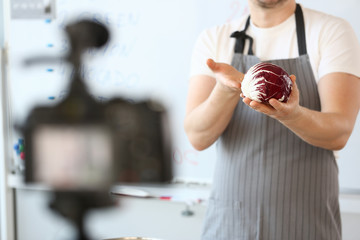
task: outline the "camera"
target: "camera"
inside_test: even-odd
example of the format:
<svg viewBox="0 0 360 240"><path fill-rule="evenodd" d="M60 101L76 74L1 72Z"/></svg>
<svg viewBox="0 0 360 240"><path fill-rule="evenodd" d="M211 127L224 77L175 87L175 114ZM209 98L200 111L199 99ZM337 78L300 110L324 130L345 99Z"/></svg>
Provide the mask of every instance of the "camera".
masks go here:
<svg viewBox="0 0 360 240"><path fill-rule="evenodd" d="M89 20L82 20L68 25L65 30L70 41L71 49L68 55L64 59L73 66L73 73L70 81L68 95L55 106L37 106L29 114L25 123L21 128L25 142L25 182L30 183L39 183L48 186L55 195L50 205L53 210L71 220L76 224L78 231L78 239L89 239L84 230L84 220L86 212L92 208L106 207L114 204L109 195L111 185L118 183L169 183L172 179L171 152L171 142L166 111L160 103L150 100L131 102L119 97L113 98L105 102L97 102L88 91L81 73L82 53L89 48L99 48L106 44L110 35L107 29L100 23Z"/></svg>

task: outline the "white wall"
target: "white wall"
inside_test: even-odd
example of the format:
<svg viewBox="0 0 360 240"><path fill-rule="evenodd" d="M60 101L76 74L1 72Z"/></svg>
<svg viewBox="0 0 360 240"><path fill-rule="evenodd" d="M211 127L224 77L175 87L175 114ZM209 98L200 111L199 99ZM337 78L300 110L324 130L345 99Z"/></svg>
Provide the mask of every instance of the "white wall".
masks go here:
<svg viewBox="0 0 360 240"><path fill-rule="evenodd" d="M199 240L202 222L205 212L205 206L192 206L195 216L185 217L180 214L185 208L185 204L138 199L122 199L116 207L102 211L93 212L89 217L89 228L92 234L98 238L138 235L163 238L165 240ZM49 195L46 191L23 190L17 190L17 228L18 240L59 240L70 239L73 230L70 224L54 214L48 209ZM193 41L199 29L234 17L234 12L238 15L244 12L244 0L239 1L227 0L217 0L157 1L165 5L150 4L150 0L144 0L154 8L154 12L163 10L159 6L177 9L176 5L170 5L174 2L186 4L182 6L196 6L195 10L191 11L187 17L194 17L201 13L203 15L198 22L189 18L185 19L188 24L193 24L193 29L187 29L192 35L188 37L180 36L185 39L179 46L186 47L187 51L177 49L176 56L183 55L181 68L176 69L178 80L174 81L176 89L185 93L187 68L184 60L190 54L189 41ZM359 187L359 174L356 174L360 166L357 160L360 154L357 139L360 139L358 123L349 145L342 154L340 169L342 186L352 187ZM302 0L301 3L314 8L330 12L348 19L355 27L358 34L360 33L358 11L359 4L358 0L321 0L317 1L309 0ZM194 177L197 173L212 172L207 169L196 170L204 164L208 164L207 157L212 154L199 153L192 150L179 132L181 143L174 153L175 161L183 164L178 166L182 174L189 173ZM360 240L360 212L353 209L359 209L360 198L356 196L342 196L341 200L344 236L344 240ZM32 28L45 29L49 30L48 38L55 32L42 22L24 21L15 23L14 27L20 29L26 28L31 32ZM140 12L130 8L109 9L125 13L143 14L144 29L147 23L146 18L154 16L143 7ZM9 190L6 184L5 169L0 167L1 187L0 198L4 200L4 192ZM182 126L182 113L176 113L177 118L173 123L178 131L183 131L177 126ZM169 18L174 16L170 13L165 13L169 19L166 23L172 26L179 26L183 23ZM19 31L26 34L24 38L20 38L18 42L11 42L25 48L35 49L33 45L28 46L22 45L21 40L27 40L28 32ZM80 1L62 0L70 6L79 3ZM9 209L2 200L1 217L5 213L4 209ZM19 115L23 114L23 106L21 101L18 105ZM130 29L132 36L139 37L136 29ZM35 45L44 46L44 42L38 42L36 37ZM162 73L155 73L155 78L161 77ZM23 48L16 48L20 53L24 53ZM183 12L179 11L175 13L183 17ZM11 237L2 240L13 240L12 235L7 235ZM161 15L158 15L158 22L162 22ZM5 224L4 220L0 217L0 224ZM182 99L179 95L177 101L181 103ZM14 88L15 98L18 89ZM5 162L1 155L0 163ZM124 62L130 62L125 59L119 59ZM35 33L39 36L45 32ZM2 229L1 235L4 236L4 230ZM159 62L157 57L153 62ZM45 90L43 98L47 97ZM103 5L102 0L97 3ZM166 37L177 33L173 32ZM131 1L134 6L136 1ZM156 48L148 50L152 50L156 52ZM42 97L38 93L36 97ZM169 21L174 20L174 24ZM60 91L57 87L55 91Z"/></svg>
<svg viewBox="0 0 360 240"><path fill-rule="evenodd" d="M14 227L13 216L14 212L13 195L12 189L8 186L7 175L9 168L10 168L8 150L8 132L9 127L8 122L8 115L6 114L8 105L7 84L7 71L8 69L6 63L6 46L8 38L7 32L8 28L9 14L7 10L9 5L9 0L0 0L0 107L1 111L0 116L0 240L6 240L14 238Z"/></svg>

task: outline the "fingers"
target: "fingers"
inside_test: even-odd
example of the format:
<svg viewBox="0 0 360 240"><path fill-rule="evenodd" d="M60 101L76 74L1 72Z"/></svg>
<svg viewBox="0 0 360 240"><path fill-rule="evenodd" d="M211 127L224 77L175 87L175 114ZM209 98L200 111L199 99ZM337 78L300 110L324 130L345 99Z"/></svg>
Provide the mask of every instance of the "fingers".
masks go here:
<svg viewBox="0 0 360 240"><path fill-rule="evenodd" d="M237 91L241 88L241 82L243 78L244 75L240 72L230 65L225 63L220 63L216 62L212 59L208 59L206 63L207 63L208 67L217 75L217 79L220 83Z"/></svg>
<svg viewBox="0 0 360 240"><path fill-rule="evenodd" d="M208 59L206 63L207 63L208 67L213 71L215 72L216 70L216 62L212 59Z"/></svg>
<svg viewBox="0 0 360 240"><path fill-rule="evenodd" d="M232 66L226 63L216 62L212 59L208 59L207 62L208 67L215 73L219 73L223 75L229 77L227 78L241 82L242 82L243 78L244 78L244 74L240 72Z"/></svg>
<svg viewBox="0 0 360 240"><path fill-rule="evenodd" d="M215 73L219 73L228 74L231 70L231 65L227 66L227 64L215 62L213 59L208 59L207 62L208 67Z"/></svg>
<svg viewBox="0 0 360 240"><path fill-rule="evenodd" d="M213 59L208 59L207 62L208 67L215 73L226 73L230 70L228 69L226 69L226 64L222 63L215 62Z"/></svg>
<svg viewBox="0 0 360 240"><path fill-rule="evenodd" d="M244 99L243 97L243 102L251 108L258 112L265 114L271 117L276 110L270 105L262 103L255 101L252 100L246 97Z"/></svg>
<svg viewBox="0 0 360 240"><path fill-rule="evenodd" d="M243 97L243 101L246 105L250 106L250 104L252 100L246 97L240 96ZM242 95L243 95L243 94L242 93Z"/></svg>
<svg viewBox="0 0 360 240"><path fill-rule="evenodd" d="M262 107L266 105L265 104L249 99L251 98L245 97L244 96L243 101L244 103L255 110L258 110L264 108Z"/></svg>
<svg viewBox="0 0 360 240"><path fill-rule="evenodd" d="M269 103L274 109L278 111L282 111L284 108L284 104L287 104L282 102L281 102L275 99L271 99L270 98Z"/></svg>

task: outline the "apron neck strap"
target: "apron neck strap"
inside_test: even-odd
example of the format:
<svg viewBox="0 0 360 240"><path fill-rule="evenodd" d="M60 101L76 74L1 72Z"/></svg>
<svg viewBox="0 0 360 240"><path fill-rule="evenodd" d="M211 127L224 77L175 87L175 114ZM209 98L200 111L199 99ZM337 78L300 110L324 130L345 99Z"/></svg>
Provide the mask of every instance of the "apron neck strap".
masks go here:
<svg viewBox="0 0 360 240"><path fill-rule="evenodd" d="M305 27L303 13L300 5L296 3L295 17L296 23L296 27L298 46L299 56L307 54ZM236 38L235 49L235 53L243 53L246 40L248 39L249 41L249 46L248 55L254 55L253 52L253 38L246 34L246 30L247 30L250 24L250 15L247 19L244 29L244 30L240 31L236 31L232 33L230 37Z"/></svg>
<svg viewBox="0 0 360 240"><path fill-rule="evenodd" d="M298 46L299 56L307 54L306 40L305 29L304 19L302 10L300 5L298 4L296 4L295 16L296 22L296 27Z"/></svg>
<svg viewBox="0 0 360 240"><path fill-rule="evenodd" d="M244 30L240 31L236 31L233 33L232 33L230 37L236 38L235 49L235 53L243 53L246 40L247 38L249 41L249 46L248 55L253 55L253 38L246 34L246 30L247 30L250 24L250 15L247 19Z"/></svg>

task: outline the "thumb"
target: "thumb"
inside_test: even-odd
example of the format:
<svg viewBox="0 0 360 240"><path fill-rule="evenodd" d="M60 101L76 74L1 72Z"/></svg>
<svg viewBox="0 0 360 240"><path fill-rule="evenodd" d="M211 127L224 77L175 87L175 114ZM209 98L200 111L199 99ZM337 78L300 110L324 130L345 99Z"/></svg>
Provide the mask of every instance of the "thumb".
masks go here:
<svg viewBox="0 0 360 240"><path fill-rule="evenodd" d="M296 76L294 75L290 75L290 78L293 83L293 85L296 81Z"/></svg>

